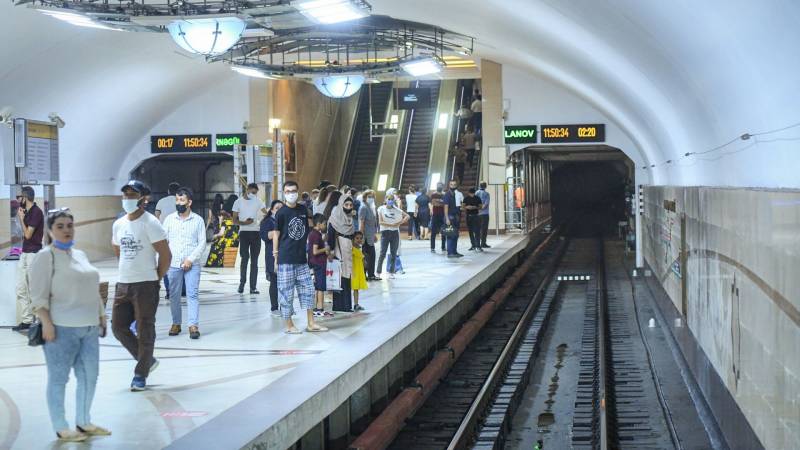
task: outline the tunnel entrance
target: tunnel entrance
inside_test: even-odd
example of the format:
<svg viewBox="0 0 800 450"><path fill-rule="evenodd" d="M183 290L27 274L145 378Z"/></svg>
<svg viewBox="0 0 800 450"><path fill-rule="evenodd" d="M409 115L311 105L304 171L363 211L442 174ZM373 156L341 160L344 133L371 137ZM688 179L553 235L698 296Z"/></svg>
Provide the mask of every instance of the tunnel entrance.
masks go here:
<svg viewBox="0 0 800 450"><path fill-rule="evenodd" d="M550 201L553 224L562 224L573 221L572 233L584 237L598 236L632 239L629 232L634 225L631 215L630 199L634 189L634 164L621 150L609 146L599 145L597 146L565 146L537 147L529 149L535 157L548 162L550 169Z"/></svg>
<svg viewBox="0 0 800 450"><path fill-rule="evenodd" d="M131 178L140 180L148 184L152 191L149 209L153 210L158 200L167 195L168 185L173 181L183 186L191 188L194 193L194 197L192 209L205 220L216 195L220 194L225 198L234 193L233 178L233 163L232 156L224 153L203 154L157 155L143 161L130 173Z"/></svg>

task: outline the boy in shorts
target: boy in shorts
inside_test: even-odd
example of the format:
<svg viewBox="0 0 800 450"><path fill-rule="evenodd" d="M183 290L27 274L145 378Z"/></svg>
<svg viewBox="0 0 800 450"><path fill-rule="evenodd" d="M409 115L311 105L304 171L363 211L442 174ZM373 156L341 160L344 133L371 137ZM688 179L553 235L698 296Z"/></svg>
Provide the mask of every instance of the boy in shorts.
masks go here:
<svg viewBox="0 0 800 450"><path fill-rule="evenodd" d="M327 220L323 214L315 214L312 219L313 224L313 228L308 237L308 258L309 264L314 274L315 302L315 307L312 314L316 317L325 317L324 304L324 297L326 289L326 264L328 256L330 252L323 234L327 228Z"/></svg>

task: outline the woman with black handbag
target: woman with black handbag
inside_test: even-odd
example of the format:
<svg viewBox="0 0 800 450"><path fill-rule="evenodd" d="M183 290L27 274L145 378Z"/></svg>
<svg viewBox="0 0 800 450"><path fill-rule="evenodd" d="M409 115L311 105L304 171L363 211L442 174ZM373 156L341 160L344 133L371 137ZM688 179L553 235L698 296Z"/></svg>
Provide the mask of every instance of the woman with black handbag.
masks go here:
<svg viewBox="0 0 800 450"><path fill-rule="evenodd" d="M39 317L48 377L46 394L52 425L60 441L82 442L90 436L110 436L110 431L93 424L90 419L90 411L98 376L99 356L99 337L105 337L106 319L104 306L99 293L100 276L98 270L92 266L84 252L73 248L74 240L74 218L66 208L50 212L46 224L53 242L35 255L30 271L32 303L35 313ZM67 381L73 369L77 380L76 401L76 430L70 429L65 417L64 398Z"/></svg>

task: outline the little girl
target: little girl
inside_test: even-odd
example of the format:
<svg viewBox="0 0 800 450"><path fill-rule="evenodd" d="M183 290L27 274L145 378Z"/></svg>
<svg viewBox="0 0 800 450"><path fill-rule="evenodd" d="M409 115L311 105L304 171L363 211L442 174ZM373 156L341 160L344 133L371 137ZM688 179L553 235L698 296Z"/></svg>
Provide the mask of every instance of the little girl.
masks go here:
<svg viewBox="0 0 800 450"><path fill-rule="evenodd" d="M363 306L359 305L359 290L366 290L368 287L364 266L364 256L362 251L362 247L364 240L363 232L359 231L355 231L353 239L353 258L352 256L353 264L351 286L353 291L354 311L361 311L365 309Z"/></svg>

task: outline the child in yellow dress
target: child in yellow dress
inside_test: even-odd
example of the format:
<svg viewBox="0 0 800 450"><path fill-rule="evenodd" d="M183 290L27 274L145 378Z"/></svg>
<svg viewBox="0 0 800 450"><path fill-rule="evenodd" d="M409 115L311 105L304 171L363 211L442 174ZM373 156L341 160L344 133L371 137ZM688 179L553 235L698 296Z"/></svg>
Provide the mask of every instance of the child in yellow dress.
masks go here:
<svg viewBox="0 0 800 450"><path fill-rule="evenodd" d="M352 258L353 262L351 283L351 287L353 291L354 311L361 311L365 309L363 306L359 305L359 290L366 290L368 287L364 265L364 256L362 251L362 247L364 240L363 232L359 231L355 231L353 239L353 245L352 250L353 254Z"/></svg>

